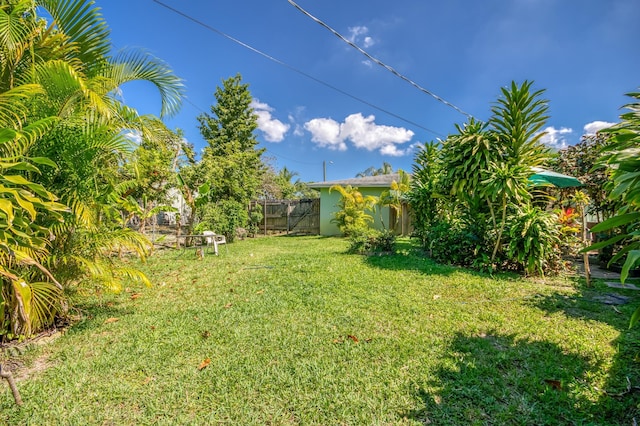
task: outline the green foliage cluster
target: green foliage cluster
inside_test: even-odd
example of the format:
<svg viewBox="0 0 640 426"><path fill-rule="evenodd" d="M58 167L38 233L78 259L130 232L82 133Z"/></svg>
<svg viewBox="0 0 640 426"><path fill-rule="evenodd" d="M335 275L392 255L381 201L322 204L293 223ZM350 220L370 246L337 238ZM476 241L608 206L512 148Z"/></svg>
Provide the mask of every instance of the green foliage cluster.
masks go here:
<svg viewBox="0 0 640 426"><path fill-rule="evenodd" d="M370 196L364 196L357 188L350 185L343 187L339 185L334 185L328 191L338 191L342 197L338 203L338 211L334 212L334 217L330 222L336 224L342 233L347 236L365 231L369 228L369 224L373 222L373 216L366 211L373 213L377 201L376 197Z"/></svg>
<svg viewBox="0 0 640 426"><path fill-rule="evenodd" d="M389 229L382 230L378 230L370 228L364 228L352 232L349 237L349 247L348 251L352 253L368 254L379 253L394 253L397 236Z"/></svg>
<svg viewBox="0 0 640 426"><path fill-rule="evenodd" d="M579 143L568 147L558 152L557 156L552 159L552 166L557 171L578 178L583 184L582 190L586 193L590 201L588 205L587 212L598 216L600 220L610 217L616 209L616 201L609 198L607 187L611 170L600 162L602 153L611 143L611 136L606 132L599 132L594 135L584 135Z"/></svg>
<svg viewBox="0 0 640 426"><path fill-rule="evenodd" d="M640 158L639 154L640 150L640 91L628 94L634 101L624 106L629 110L620 116L622 122L612 127L602 131L611 137L611 144L606 147L601 162L610 169L611 177L608 186L610 199L616 202L621 206L616 215L593 227L592 232L601 232L617 230L617 234L609 239L591 246L590 249L597 249L620 243L621 247L608 263L624 260L621 275L621 282L625 282L631 269L640 264ZM640 318L640 307L632 316L631 325L635 324Z"/></svg>
<svg viewBox="0 0 640 426"><path fill-rule="evenodd" d="M492 115L486 123L472 119L462 126L456 125L457 132L447 137L440 145L429 143L417 152L413 170L414 174L411 191L408 195L414 216L415 234L436 260L466 266L475 266L490 270L517 269L530 274L539 274L556 269L559 224L555 214L535 207L545 201L536 200L537 193L528 178L533 174L532 168L542 165L548 157L547 150L540 141L547 116L547 102L541 98L543 91L532 91L532 83L526 81L520 85L513 83L502 91L501 95L492 107Z"/></svg>
<svg viewBox="0 0 640 426"><path fill-rule="evenodd" d="M200 211L201 217L199 222L194 229L195 233L202 233L202 231L211 230L226 237L227 242L232 243L235 239L237 229L245 226L249 221L249 214L245 205L231 199L223 200L216 203L205 203Z"/></svg>
<svg viewBox="0 0 640 426"><path fill-rule="evenodd" d="M30 335L49 325L66 304L64 293L68 289L88 284L117 290L132 280L149 282L141 271L113 262L114 255L125 250L144 256L150 244L143 235L122 226L128 205L133 210L135 186L144 187L153 182L144 180L139 172L143 164L153 165L146 175L152 175L163 158L152 155L136 159L134 146L125 134L133 132L140 134L145 142L169 133L157 118L141 117L117 98L120 85L136 80L150 81L159 89L162 102L161 114L170 115L179 109L183 88L182 83L163 62L144 52L128 50L112 54L108 27L92 1L15 0L0 2L0 135L0 275L2 279L0 291L0 335L5 339ZM51 24L37 14L42 10L53 19ZM166 175L158 176L155 182L163 181Z"/></svg>
<svg viewBox="0 0 640 426"><path fill-rule="evenodd" d="M249 224L247 229L250 235L255 236L259 232L260 226L263 223L264 215L261 208L254 208L249 211Z"/></svg>

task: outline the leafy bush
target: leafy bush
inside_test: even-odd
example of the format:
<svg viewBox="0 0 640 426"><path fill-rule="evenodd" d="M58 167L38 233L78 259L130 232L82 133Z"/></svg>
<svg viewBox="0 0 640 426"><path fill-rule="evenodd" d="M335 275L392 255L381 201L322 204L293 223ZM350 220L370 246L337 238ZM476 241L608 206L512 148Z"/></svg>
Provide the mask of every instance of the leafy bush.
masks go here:
<svg viewBox="0 0 640 426"><path fill-rule="evenodd" d="M246 227L249 221L249 216L245 205L235 200L223 200L216 203L209 203L202 207L202 217L198 225L194 228L194 232L199 233L206 230L210 230L224 235L227 241L231 243L235 240L237 228Z"/></svg>
<svg viewBox="0 0 640 426"><path fill-rule="evenodd" d="M445 221L440 221L425 232L426 249L428 250L430 257L439 263L460 265L461 266L472 266L479 250L484 244L482 237L471 228L463 226L460 222L452 223Z"/></svg>
<svg viewBox="0 0 640 426"><path fill-rule="evenodd" d="M249 212L249 223L247 229L250 235L250 236L254 236L258 233L260 229L260 225L264 218L264 216L261 209L255 208Z"/></svg>
<svg viewBox="0 0 640 426"><path fill-rule="evenodd" d="M537 207L525 206L518 209L515 215L511 216L509 222L509 241L507 255L510 260L517 263L528 275L539 273L543 276L545 271L557 271L561 265L561 257L558 247L560 240L560 225L555 214L543 210Z"/></svg>
<svg viewBox="0 0 640 426"><path fill-rule="evenodd" d="M330 222L336 224L342 233L346 236L354 235L367 229L370 222L373 222L373 217L365 212L374 210L377 199L372 196L364 196L359 192L357 187L335 185L330 188L330 192L334 190L338 191L342 196L338 204L339 210L333 213L334 217Z"/></svg>
<svg viewBox="0 0 640 426"><path fill-rule="evenodd" d="M381 231L369 228L364 229L360 229L351 233L349 238L350 242L349 252L365 254L368 253L377 253L392 252L395 250L396 236L394 233L388 230Z"/></svg>
<svg viewBox="0 0 640 426"><path fill-rule="evenodd" d="M582 244L580 237L581 225L577 222L580 217L577 209L570 207L559 209L556 213L558 218L560 238L560 242L559 246L562 254L569 256L575 256L581 248Z"/></svg>

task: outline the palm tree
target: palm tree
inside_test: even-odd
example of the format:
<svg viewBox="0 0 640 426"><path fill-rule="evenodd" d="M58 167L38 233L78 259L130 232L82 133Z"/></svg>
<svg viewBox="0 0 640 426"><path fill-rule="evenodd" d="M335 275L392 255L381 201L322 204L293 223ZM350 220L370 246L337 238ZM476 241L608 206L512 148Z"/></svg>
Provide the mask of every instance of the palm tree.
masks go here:
<svg viewBox="0 0 640 426"><path fill-rule="evenodd" d="M330 187L329 192L338 191L342 197L338 204L339 210L334 213L334 218L331 222L337 224L340 230L347 236L356 231L365 229L369 223L373 221L373 217L365 212L368 211L374 211L377 200L375 196L364 196L357 188L350 185L343 187L339 185L334 185Z"/></svg>
<svg viewBox="0 0 640 426"><path fill-rule="evenodd" d="M12 161L2 161L18 172L21 179L13 178L14 189L0 197L4 215L24 211L33 223L35 239L32 246L39 250L28 262L45 263L64 283L90 276L108 287L117 288L123 279L147 280L140 272L130 269L113 269L108 254L124 245L143 255L148 241L142 235L117 227L118 182L114 181L115 171L131 150L131 142L122 136L124 130L133 129L152 134L138 114L118 101L117 90L125 82L142 79L158 86L162 100L161 116L177 112L182 94L182 83L164 63L145 53L129 51L110 56L109 29L91 0L19 0L0 2L0 121L1 135L13 141L14 152L1 154ZM15 280L8 276L37 282L39 273L54 283L53 276L43 267L17 269L11 257L3 258L1 266L9 275L3 274L3 297L8 296ZM49 216L60 207L53 203L53 192L72 209L64 215L64 222L52 221ZM36 15L36 7L43 7L55 20L50 26ZM52 255L47 255L46 246L50 234L56 236L51 245ZM51 307L59 295L48 292ZM28 325L27 312L18 319ZM36 208L20 201L27 198ZM47 167L41 170L32 163L42 164ZM36 200L35 194L40 195L42 202ZM35 213L41 208L46 214ZM20 330L33 331L29 326Z"/></svg>
<svg viewBox="0 0 640 426"><path fill-rule="evenodd" d="M393 180L390 186L390 189L382 192L378 202L382 206L389 206L395 213L395 223L389 227L394 229L403 216L403 204L405 200L404 198L410 189L410 175L402 170L398 170L399 181ZM401 234L404 234L404 220L401 224Z"/></svg>
<svg viewBox="0 0 640 426"><path fill-rule="evenodd" d="M356 178L357 177L375 176L393 174L393 168L390 163L384 162L383 163L382 167L376 169L373 165L362 172L356 174Z"/></svg>

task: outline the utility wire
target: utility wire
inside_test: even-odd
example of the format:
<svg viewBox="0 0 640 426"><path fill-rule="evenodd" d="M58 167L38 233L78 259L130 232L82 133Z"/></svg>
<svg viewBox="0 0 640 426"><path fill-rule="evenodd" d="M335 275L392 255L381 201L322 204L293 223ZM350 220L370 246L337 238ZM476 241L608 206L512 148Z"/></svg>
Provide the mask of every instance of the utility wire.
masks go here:
<svg viewBox="0 0 640 426"><path fill-rule="evenodd" d="M327 24L314 16L297 4L292 0L287 0L290 4L317 23L331 32L336 36L349 45L357 50L370 60L381 66L403 80L407 82L424 93L432 97L438 101L453 109L469 118L474 118L472 115L464 111L458 107L418 84L412 80L397 71L393 68L374 57L354 43L343 36Z"/></svg>
<svg viewBox="0 0 640 426"><path fill-rule="evenodd" d="M166 4L159 0L152 0L152 1L181 16L186 19L191 21L202 27L223 37L263 57L305 77L346 96L368 106L428 132L444 139L444 135L403 117L399 115L349 93L333 85L311 75L249 45L209 25L185 13ZM469 115L463 112L463 114Z"/></svg>

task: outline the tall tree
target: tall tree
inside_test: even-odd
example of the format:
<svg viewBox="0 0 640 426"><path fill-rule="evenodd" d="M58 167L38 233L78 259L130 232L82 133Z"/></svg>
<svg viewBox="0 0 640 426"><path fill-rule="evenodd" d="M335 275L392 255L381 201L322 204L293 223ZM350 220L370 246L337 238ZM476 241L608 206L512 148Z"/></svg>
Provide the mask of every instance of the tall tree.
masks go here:
<svg viewBox="0 0 640 426"><path fill-rule="evenodd" d="M256 197L261 183L261 177L265 169L261 157L265 150L257 148L258 142L254 133L257 128L257 118L251 105L252 99L248 84L242 84L242 75L238 74L223 81L223 86L217 88L215 94L216 104L211 106L211 114L204 113L198 117L201 134L208 144L203 153L201 165L205 179L210 182L212 201L223 200L233 200L246 205L251 199Z"/></svg>

